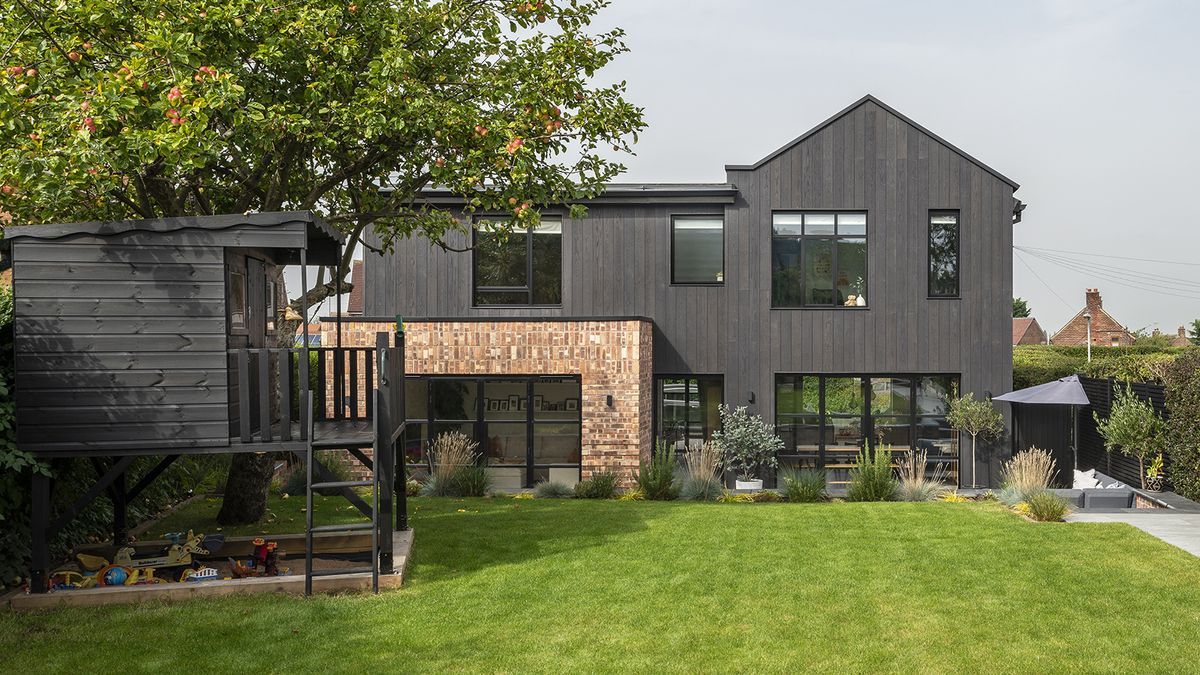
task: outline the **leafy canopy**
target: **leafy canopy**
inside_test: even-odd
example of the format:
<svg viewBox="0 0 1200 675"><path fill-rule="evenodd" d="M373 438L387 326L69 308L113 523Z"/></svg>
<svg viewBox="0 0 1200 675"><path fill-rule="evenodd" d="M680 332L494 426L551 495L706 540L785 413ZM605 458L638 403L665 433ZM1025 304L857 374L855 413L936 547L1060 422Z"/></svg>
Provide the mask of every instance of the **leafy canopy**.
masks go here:
<svg viewBox="0 0 1200 675"><path fill-rule="evenodd" d="M1028 318L1030 315L1030 309L1026 300L1015 296L1012 301L1013 308L1013 312L1012 316L1015 318Z"/></svg>
<svg viewBox="0 0 1200 675"><path fill-rule="evenodd" d="M1140 398L1133 392L1131 387L1118 387L1110 413L1106 419L1097 413L1093 413L1098 432L1104 440L1107 448L1111 450L1118 450L1126 455L1142 459L1160 451L1165 431L1165 424L1155 411L1151 403Z"/></svg>
<svg viewBox="0 0 1200 675"><path fill-rule="evenodd" d="M984 399L976 400L972 392L965 395L951 400L947 418L948 423L956 430L968 432L972 437L980 435L986 437L999 437L1005 430L1004 419L1001 413L995 409L991 401Z"/></svg>
<svg viewBox="0 0 1200 675"><path fill-rule="evenodd" d="M626 49L621 29L591 33L589 25L608 0L515 2L502 0L321 0L297 3L226 0L209 5L146 0L66 0L54 6L39 0L0 0L0 210L12 214L14 224L313 208L353 234L374 223L386 248L399 236L421 234L435 241L459 223L420 200L419 189L438 184L467 199L469 209L503 214L508 228L537 221L536 204L576 202L624 169L604 153L627 153L643 125L641 110L623 99L625 84L593 85L597 73Z"/></svg>

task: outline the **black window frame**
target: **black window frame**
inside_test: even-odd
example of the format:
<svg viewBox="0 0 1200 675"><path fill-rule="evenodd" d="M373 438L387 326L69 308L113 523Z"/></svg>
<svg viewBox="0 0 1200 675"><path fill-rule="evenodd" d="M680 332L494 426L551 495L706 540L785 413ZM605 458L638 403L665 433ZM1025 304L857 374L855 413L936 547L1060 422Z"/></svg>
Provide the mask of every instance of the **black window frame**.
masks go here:
<svg viewBox="0 0 1200 675"><path fill-rule="evenodd" d="M405 410L406 426L420 426L422 430L418 442L427 448L433 439L432 430L438 423L471 425L472 440L479 443L477 450L482 466L517 467L523 469L523 483L525 487L533 487L535 475L539 470L554 468L578 469L581 481L583 461L583 397L582 378L578 375L536 375L532 374L486 375L405 375L405 381L421 381L425 383L424 392L426 399L425 418L409 418ZM485 383L501 381L525 385L524 405L525 418L505 421L526 425L526 464L489 465L487 461L487 425L496 421L487 419ZM535 438L538 425L573 424L579 429L580 463L540 463L536 461ZM580 388L576 411L576 415L569 419L540 420L536 418L534 406L534 384L539 383L570 383ZM448 418L437 415L434 390L436 382L469 382L475 385L475 414L470 418ZM402 457L411 475L413 469L420 470L425 464L409 461L409 438L407 430L402 440Z"/></svg>
<svg viewBox="0 0 1200 675"><path fill-rule="evenodd" d="M721 385L721 400L718 404L725 404L725 379L723 374L705 373L656 373L653 377L652 432L652 441L656 444L661 438L660 432L662 399L661 394L661 384L663 380L678 379L694 379L698 381L697 394L699 404L698 408L701 412L701 422L703 426L704 394L704 388L698 384L700 380L718 380ZM710 430L704 424L702 434L707 438L711 438L711 432L717 429ZM685 398L685 403L690 400L690 390Z"/></svg>
<svg viewBox="0 0 1200 675"><path fill-rule="evenodd" d="M869 271L870 259L870 213L868 209L782 209L771 211L770 234L771 310L850 310L865 311L871 308L871 303L861 306L846 306L837 302L830 304L805 304L803 299L807 296L805 268L805 240L822 240L830 242L832 246L832 261L831 274L833 281L833 288L836 294L838 270L837 258L838 240L844 238L862 238L864 242L864 284L870 289ZM782 214L809 215L835 215L834 234L808 235L783 235L787 238L798 240L800 244L799 258L800 262L800 291L801 305L780 305L776 303L775 282L775 246L778 235L775 234L775 217ZM861 214L865 220L863 235L840 235L836 223L836 216Z"/></svg>
<svg viewBox="0 0 1200 675"><path fill-rule="evenodd" d="M961 299L962 284L961 265L961 247L962 226L961 213L959 209L929 209L927 223L927 296L931 299ZM955 290L954 294L939 293L935 292L935 274L933 264L932 242L933 234L933 219L937 216L948 216L952 214L955 218L955 249L954 253L955 271L954 277L955 283Z"/></svg>
<svg viewBox="0 0 1200 675"><path fill-rule="evenodd" d="M670 285L675 286L696 286L703 287L707 286L720 287L725 285L726 256L725 251L725 214L696 214L680 213L670 215L669 225L670 229L670 265L669 263ZM694 220L717 219L721 220L721 281L701 282L676 281L676 223L678 219L687 220Z"/></svg>
<svg viewBox="0 0 1200 675"><path fill-rule="evenodd" d="M559 303L534 303L534 245L535 227L526 228L526 282L524 286L486 286L482 287L478 285L478 237L480 224L487 222L495 222L502 217L490 218L482 215L476 219L472 228L471 265L471 308L489 308L562 307L563 285L562 263L563 257L563 238L565 234L565 218L558 214L543 214L538 225L549 219L559 222ZM481 291L485 293L526 293L527 303L510 303L480 304L478 298Z"/></svg>
<svg viewBox="0 0 1200 675"><path fill-rule="evenodd" d="M873 453L876 447L875 418L897 419L903 417L908 418L909 436L908 451L916 449L919 441L918 432L922 420L944 420L946 415L922 413L917 409L917 395L921 379L926 378L947 378L951 381L949 395L954 397L961 389L962 373L827 373L776 372L773 379L773 420L778 433L781 419L790 420L816 416L818 432L817 469L825 469L828 463L827 450L830 445L827 431L832 429L831 419L835 417L843 419L852 418L859 420L861 443L867 443ZM777 394L781 382L788 378L809 378L817 378L819 402L818 412L781 413ZM874 414L872 410L873 379L888 379L905 380L909 388L909 401L908 412L904 414L890 413ZM826 393L827 379L858 378L862 394L860 414L832 413L827 410ZM959 455L954 458L956 483L961 486L963 461L961 455L964 446L960 443L957 448ZM795 457L794 448L786 448L780 456ZM935 457L930 460L946 460L946 457ZM831 480L832 485L842 482Z"/></svg>

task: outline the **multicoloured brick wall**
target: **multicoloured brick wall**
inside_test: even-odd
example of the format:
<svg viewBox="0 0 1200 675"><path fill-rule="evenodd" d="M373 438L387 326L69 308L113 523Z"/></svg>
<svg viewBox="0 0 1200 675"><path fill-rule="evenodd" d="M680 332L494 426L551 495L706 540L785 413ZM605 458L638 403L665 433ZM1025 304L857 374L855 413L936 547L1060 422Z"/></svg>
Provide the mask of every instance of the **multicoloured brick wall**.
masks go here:
<svg viewBox="0 0 1200 675"><path fill-rule="evenodd" d="M647 320L632 319L587 321L526 319L475 321L421 321L406 323L406 374L437 375L578 375L581 381L582 451L582 477L586 479L595 472L612 471L627 481L637 469L639 459L650 453L653 397L653 325ZM344 318L342 324L342 346L374 346L376 332L393 332L394 323ZM322 322L322 345L336 345L336 324L331 321ZM367 383L360 372L358 386L364 400ZM612 396L613 404L608 406L607 396Z"/></svg>

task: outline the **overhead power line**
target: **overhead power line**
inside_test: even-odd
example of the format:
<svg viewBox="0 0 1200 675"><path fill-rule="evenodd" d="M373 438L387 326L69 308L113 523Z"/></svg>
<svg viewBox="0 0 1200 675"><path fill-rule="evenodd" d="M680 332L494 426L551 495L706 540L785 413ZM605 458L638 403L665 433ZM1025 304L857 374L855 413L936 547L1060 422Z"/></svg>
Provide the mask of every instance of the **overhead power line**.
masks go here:
<svg viewBox="0 0 1200 675"><path fill-rule="evenodd" d="M1037 249L1031 250L1027 247L1014 247L1018 252L1066 269L1093 277L1102 277L1105 281L1129 288L1190 300L1200 300L1200 287L1190 288L1185 286L1199 286L1193 282L1159 275L1146 275L1145 273L1133 272L1092 262L1074 260L1064 256L1056 256L1044 253ZM1053 290L1036 272L1023 257L1018 257L1044 285ZM1060 300L1063 298L1055 293Z"/></svg>
<svg viewBox="0 0 1200 675"><path fill-rule="evenodd" d="M1167 264L1187 266L1200 267L1200 263L1194 262L1171 261L1106 254L1091 253L1036 247L1014 246L1016 248L1024 250L1039 251L1045 251L1075 255L1094 257L1098 257L1147 262L1159 264Z"/></svg>

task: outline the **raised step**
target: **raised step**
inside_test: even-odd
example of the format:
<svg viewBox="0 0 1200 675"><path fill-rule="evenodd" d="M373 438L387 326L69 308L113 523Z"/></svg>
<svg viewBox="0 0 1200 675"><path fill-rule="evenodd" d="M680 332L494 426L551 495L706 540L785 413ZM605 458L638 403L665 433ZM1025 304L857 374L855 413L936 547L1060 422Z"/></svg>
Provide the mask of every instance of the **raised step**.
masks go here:
<svg viewBox="0 0 1200 675"><path fill-rule="evenodd" d="M374 485L373 480L353 480L351 481L334 481L313 483L310 488L314 490L320 489L339 488L370 487Z"/></svg>
<svg viewBox="0 0 1200 675"><path fill-rule="evenodd" d="M372 567L356 567L352 568L329 569L321 570L316 570L312 571L311 576L313 577L330 576L346 574L369 573L375 572Z"/></svg>
<svg viewBox="0 0 1200 675"><path fill-rule="evenodd" d="M374 523L356 523L354 524L326 525L312 527L310 531L314 533L329 532L341 532L364 531L369 531L375 527Z"/></svg>

